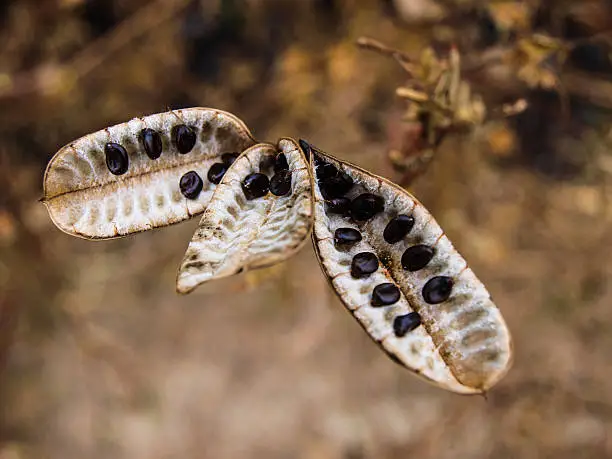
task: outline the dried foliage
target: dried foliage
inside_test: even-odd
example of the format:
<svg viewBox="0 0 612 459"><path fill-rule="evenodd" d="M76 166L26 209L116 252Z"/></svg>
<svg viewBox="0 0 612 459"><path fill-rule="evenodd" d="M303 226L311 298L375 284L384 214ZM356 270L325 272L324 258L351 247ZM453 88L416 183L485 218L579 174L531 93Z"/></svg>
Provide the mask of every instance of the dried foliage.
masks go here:
<svg viewBox="0 0 612 459"><path fill-rule="evenodd" d="M486 110L481 98L471 93L469 84L461 78L460 57L457 48L452 48L447 59L440 58L431 47L425 48L416 62L401 51L390 48L372 39L362 38L357 42L362 48L369 49L392 56L408 74L408 85L396 88L396 95L407 101L407 108L402 120L405 125L405 132L402 144L398 149L390 149L389 158L395 169L403 173L401 183L410 184L415 178L424 173L436 150L451 130L458 131L481 123L485 120Z"/></svg>

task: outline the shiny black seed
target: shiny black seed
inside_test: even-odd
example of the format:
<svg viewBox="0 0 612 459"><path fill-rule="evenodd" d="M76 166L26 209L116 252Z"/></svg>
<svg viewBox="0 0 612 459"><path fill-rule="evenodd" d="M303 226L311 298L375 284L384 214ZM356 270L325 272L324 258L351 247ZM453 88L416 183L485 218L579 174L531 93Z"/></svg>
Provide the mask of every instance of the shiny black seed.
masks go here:
<svg viewBox="0 0 612 459"><path fill-rule="evenodd" d="M366 277L373 273L378 269L379 263L378 259L374 253L368 252L362 252L354 255L351 265L351 273L352 277L357 278L361 278Z"/></svg>
<svg viewBox="0 0 612 459"><path fill-rule="evenodd" d="M383 232L383 236L386 242L391 244L396 243L400 241L410 232L414 225L415 221L414 217L408 215L404 215L400 214L402 215L398 215L389 221Z"/></svg>
<svg viewBox="0 0 612 459"><path fill-rule="evenodd" d="M421 318L419 314L415 312L411 312L407 314L395 317L393 324L393 327L395 335L400 338L404 336L409 332L415 329L421 325Z"/></svg>
<svg viewBox="0 0 612 459"><path fill-rule="evenodd" d="M269 189L269 180L267 176L263 174L259 173L251 173L246 177L242 183L242 188L246 198L250 200L265 196Z"/></svg>
<svg viewBox="0 0 612 459"><path fill-rule="evenodd" d="M285 154L281 153L277 155L277 156L274 163L274 171L278 173L280 171L289 169L289 167Z"/></svg>
<svg viewBox="0 0 612 459"><path fill-rule="evenodd" d="M284 196L288 194L291 190L291 182L292 174L290 170L286 170L279 171L271 178L269 188L271 193L277 196Z"/></svg>
<svg viewBox="0 0 612 459"><path fill-rule="evenodd" d="M438 304L447 300L451 293L454 282L452 278L445 276L437 276L429 280L422 289L422 294L425 301L430 304Z"/></svg>
<svg viewBox="0 0 612 459"><path fill-rule="evenodd" d="M353 185L353 179L345 173L340 173L339 171L338 175L319 181L319 186L322 194L325 199L331 199L341 197L349 191L350 191Z"/></svg>
<svg viewBox="0 0 612 459"><path fill-rule="evenodd" d="M334 198L326 201L326 211L332 214L336 214L345 215L349 213L350 207L350 199L341 197L343 198Z"/></svg>
<svg viewBox="0 0 612 459"><path fill-rule="evenodd" d="M181 193L188 199L196 199L199 195L203 188L203 181L201 177L194 171L189 171L181 177L179 185Z"/></svg>
<svg viewBox="0 0 612 459"><path fill-rule="evenodd" d="M335 244L340 245L351 245L361 241L362 237L361 233L357 230L353 228L337 228L334 235L334 240Z"/></svg>
<svg viewBox="0 0 612 459"><path fill-rule="evenodd" d="M422 269L430 262L434 255L434 250L432 247L425 245L416 245L406 249L401 258L402 267L406 270L413 272Z"/></svg>
<svg viewBox="0 0 612 459"><path fill-rule="evenodd" d="M207 173L207 177L210 182L214 184L219 184L227 171L228 167L225 163L213 163Z"/></svg>
<svg viewBox="0 0 612 459"><path fill-rule="evenodd" d="M119 144L115 143L107 143L104 149L106 157L106 163L107 167L112 174L117 175L121 175L127 172L129 163L128 155L126 149Z"/></svg>
<svg viewBox="0 0 612 459"><path fill-rule="evenodd" d="M146 128L141 131L140 136L141 141L146 154L151 159L155 159L159 158L162 152L162 140L161 136L158 132L150 128Z"/></svg>
<svg viewBox="0 0 612 459"><path fill-rule="evenodd" d="M173 128L172 135L175 144L180 154L184 154L188 153L192 150L195 145L196 141L196 134L193 129L186 125L178 125Z"/></svg>
<svg viewBox="0 0 612 459"><path fill-rule="evenodd" d="M395 285L391 283L383 283L376 286L373 290L371 302L371 305L375 307L391 305L399 301L400 297L400 292L399 288Z"/></svg>
<svg viewBox="0 0 612 459"><path fill-rule="evenodd" d="M221 161L228 167L232 165L234 161L238 158L239 154L240 153L223 153L221 156Z"/></svg>
<svg viewBox="0 0 612 459"><path fill-rule="evenodd" d="M369 193L363 193L355 198L351 203L350 208L350 216L356 221L367 221L384 210L384 202L383 198Z"/></svg>
<svg viewBox="0 0 612 459"><path fill-rule="evenodd" d="M323 180L334 177L338 176L338 170L333 164L323 162L316 167L316 175L318 180Z"/></svg>

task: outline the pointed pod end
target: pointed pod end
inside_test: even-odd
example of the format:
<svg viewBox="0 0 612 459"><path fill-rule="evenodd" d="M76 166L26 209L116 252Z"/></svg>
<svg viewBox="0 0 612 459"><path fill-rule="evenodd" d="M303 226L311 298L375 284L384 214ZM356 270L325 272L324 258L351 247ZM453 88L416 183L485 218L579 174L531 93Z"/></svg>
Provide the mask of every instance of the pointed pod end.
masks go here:
<svg viewBox="0 0 612 459"><path fill-rule="evenodd" d="M193 283L185 281L184 277L179 274L177 278L176 285L176 293L182 295L186 295L192 292L197 286L197 284L193 286Z"/></svg>
<svg viewBox="0 0 612 459"><path fill-rule="evenodd" d="M177 286L176 289L176 293L181 296L185 296L191 293L194 289L183 289Z"/></svg>
<svg viewBox="0 0 612 459"><path fill-rule="evenodd" d="M310 143L303 139L299 139L298 142L306 157L308 162L310 162L314 159L318 162L321 158L320 154L320 150Z"/></svg>
<svg viewBox="0 0 612 459"><path fill-rule="evenodd" d="M299 139L298 142L300 147L303 151L307 158L308 157L309 157L311 150L311 146L307 141L303 139Z"/></svg>

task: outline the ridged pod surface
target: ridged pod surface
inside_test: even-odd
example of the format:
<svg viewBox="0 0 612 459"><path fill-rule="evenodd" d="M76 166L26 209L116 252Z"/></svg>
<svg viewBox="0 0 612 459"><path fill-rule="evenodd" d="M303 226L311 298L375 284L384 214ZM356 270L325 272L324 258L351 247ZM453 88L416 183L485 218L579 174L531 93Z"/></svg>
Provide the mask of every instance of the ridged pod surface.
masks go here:
<svg viewBox="0 0 612 459"><path fill-rule="evenodd" d="M188 247L177 276L177 292L188 293L202 283L286 260L301 248L314 225L313 244L322 269L345 306L391 358L435 384L455 392L469 394L486 392L507 372L512 360L511 337L500 313L487 292L428 211L410 193L388 181L324 153L305 142L282 138L277 145L256 144L247 127L236 116L215 109L191 108L142 117L87 135L62 148L51 160L45 173L43 200L55 224L68 234L91 239L108 239L180 222L203 212L203 216Z"/></svg>
<svg viewBox="0 0 612 459"><path fill-rule="evenodd" d="M277 147L270 144L258 144L248 149L235 161L218 186L208 206L188 247L177 276L177 292L188 293L202 283L248 270L272 265L288 258L304 245L312 227L313 204L312 199L312 181L309 174L309 169L303 154L295 141L281 138ZM264 195L249 199L245 194L244 185L246 178L252 174L263 174L274 181L275 165L280 154L284 154L287 169L291 174L291 184L288 194L277 196L266 190Z"/></svg>
<svg viewBox="0 0 612 459"><path fill-rule="evenodd" d="M45 172L43 200L54 223L63 231L72 235L90 239L107 239L181 222L203 212L217 186L206 179L209 168L225 153L240 153L255 143L248 129L240 119L226 112L205 108L188 108L137 118L85 136L63 147L51 160ZM189 199L180 188L181 177L193 171L203 180L201 191L197 187ZM142 140L145 128L149 134L148 143Z"/></svg>
<svg viewBox="0 0 612 459"><path fill-rule="evenodd" d="M512 361L512 346L509 332L499 310L492 301L488 292L453 246L433 217L410 193L385 179L323 153L305 142L299 141L305 153L314 155L310 164L314 178L315 223L313 233L313 242L321 267L341 300L375 342L379 344L392 359L437 385L455 392L467 394L484 392L494 385L507 371ZM345 212L330 201L334 196L323 197L322 188L328 195L334 169L351 184L349 191L335 190L344 200ZM348 244L346 235L355 233L349 227L359 232L362 238L350 237ZM368 209L368 197L375 206ZM403 226L399 222L409 222Z"/></svg>

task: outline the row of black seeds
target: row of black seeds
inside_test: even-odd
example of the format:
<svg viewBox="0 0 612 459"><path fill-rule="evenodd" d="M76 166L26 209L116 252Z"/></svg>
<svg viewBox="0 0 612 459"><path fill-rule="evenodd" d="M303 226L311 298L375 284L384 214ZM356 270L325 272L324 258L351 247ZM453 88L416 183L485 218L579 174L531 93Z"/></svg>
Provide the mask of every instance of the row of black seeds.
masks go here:
<svg viewBox="0 0 612 459"><path fill-rule="evenodd" d="M362 252L354 255L351 265L351 275L356 278L361 278L366 277L373 273L378 269L379 263L378 259L374 253L368 252ZM392 283L382 283L374 287L372 294L371 305L374 307L379 307L388 306L396 303L400 299L401 293L398 287ZM395 317L393 323L394 334L398 337L403 337L409 332L417 328L421 323L420 315L416 312L411 312L407 314L401 315Z"/></svg>
<svg viewBox="0 0 612 459"><path fill-rule="evenodd" d="M321 192L326 201L326 210L330 213L349 216L354 220L360 222L366 221L384 210L384 202L381 197L368 193L361 194L351 201L342 195L351 190L353 183L352 178L332 165L316 159L316 172ZM425 300L431 304L441 303L449 298L452 288L452 279L445 276L438 276L429 280L423 288L422 293ZM413 272L424 268L434 256L434 249L425 245L417 245L407 249L402 256L401 262L404 269ZM415 222L414 217L406 215L398 215L387 224L383 233L384 240L391 244L401 241L412 229ZM354 256L351 265L351 275L356 278L367 277L378 269L378 259L374 253L364 251ZM375 307L391 305L399 301L401 294L399 288L391 283L382 283L373 289L371 304ZM421 323L420 315L416 312L395 317L393 325L395 335L401 337L418 327ZM352 245L362 240L361 234L355 228L339 228L335 231L334 240L336 245Z"/></svg>
<svg viewBox="0 0 612 459"><path fill-rule="evenodd" d="M322 195L326 201L326 209L329 213L350 216L354 221L361 222L371 219L377 214L384 211L384 200L380 197L370 193L363 193L352 200L342 196L352 188L353 182L352 178L331 164L319 160L316 165L316 173ZM378 269L379 263L377 256L370 252L362 252L354 256L351 265L351 275L355 278L367 277ZM371 305L377 307L391 305L399 301L401 294L399 288L391 283L382 283L375 287L372 294ZM394 318L393 327L396 337L403 337L409 332L417 328L421 323L420 315L414 311L404 315L400 315ZM361 233L353 228L337 228L334 234L334 241L336 245L352 245L361 241L362 237ZM414 224L414 219L405 221L399 217L386 231L390 238L395 238L397 232L404 232L397 241L401 240Z"/></svg>
<svg viewBox="0 0 612 459"><path fill-rule="evenodd" d="M350 216L354 221L361 222L367 221L384 210L384 199L371 193L363 193L351 200L343 196L350 191L354 184L352 177L332 164L315 157L315 169L320 191L323 197L326 201L326 209L329 213Z"/></svg>
<svg viewBox="0 0 612 459"><path fill-rule="evenodd" d="M265 196L269 191L276 196L285 196L290 192L292 175L285 155L281 153L276 156L274 163L274 174L270 180L265 174L259 173L252 173L246 176L241 185L244 194L247 199L251 200Z"/></svg>
<svg viewBox="0 0 612 459"><path fill-rule="evenodd" d="M113 175L122 175L126 173L129 167L129 159L126 149L119 143L110 142L105 145L106 166ZM173 127L171 134L171 138L179 153L184 154L189 153L195 145L196 141L196 134L193 128L183 124ZM161 155L163 147L161 133L149 128L145 128L140 133L139 138L142 144L144 150L148 157L153 160L158 159Z"/></svg>
<svg viewBox="0 0 612 459"><path fill-rule="evenodd" d="M401 264L404 269L411 272L418 271L426 267L433 258L435 252L433 248L424 244L419 244L406 249L401 258ZM453 282L452 278L445 276L436 276L429 280L422 289L422 295L426 302L430 304L438 304L447 300L452 292ZM388 223L383 232L383 237L387 243L392 244L399 242L412 230L415 222L414 217L406 215L398 215Z"/></svg>
<svg viewBox="0 0 612 459"><path fill-rule="evenodd" d="M121 175L127 172L129 163L127 151L123 146L117 143L107 143L105 147L106 163L110 172L115 175ZM196 133L191 127L184 125L177 125L172 129L171 138L180 154L189 153L196 144ZM163 148L162 139L160 133L150 128L145 128L140 133L139 138L145 152L150 159L155 160L161 156ZM189 199L197 199L203 188L203 180L196 171L189 171L180 178L179 189L184 196ZM207 174L208 180L214 184L218 184L228 169L239 155L238 153L223 153L221 157L222 162L213 164Z"/></svg>
<svg viewBox="0 0 612 459"><path fill-rule="evenodd" d="M203 188L203 180L196 171L189 171L182 176L179 183L179 187L182 194L189 199L197 199ZM239 155L238 153L225 153L221 155L222 163L213 163L209 169L207 177L210 182L214 184L219 184L225 173Z"/></svg>
<svg viewBox="0 0 612 459"><path fill-rule="evenodd" d="M189 171L182 176L179 183L179 189L184 196L189 199L197 199L203 188L203 180L196 171ZM238 153L225 153L221 155L222 163L213 163L209 169L207 177L210 182L214 184L219 184L225 173L239 155Z"/></svg>
<svg viewBox="0 0 612 459"><path fill-rule="evenodd" d="M314 158L317 178L321 192L326 202L326 211L330 213L350 216L357 221L365 221L384 210L384 201L379 197L369 193L365 193L360 195L352 201L343 195L351 189L353 184L352 178L343 172L339 172L335 166L322 160L315 155ZM375 254L364 251L353 258L351 266L351 274L355 277L366 277L378 269L378 260ZM400 299L400 291L394 284L384 283L375 287L372 296L372 306L381 306L393 304ZM395 335L401 337L418 327L421 322L420 315L415 312L395 317L393 325ZM334 241L336 245L352 245L361 241L362 237L361 233L353 228L338 228L334 235ZM308 157L311 152L311 147L306 141L299 139L300 146ZM414 219L399 240L409 231L414 223ZM399 229L401 230L404 222L399 219ZM388 231L394 231L392 226Z"/></svg>

